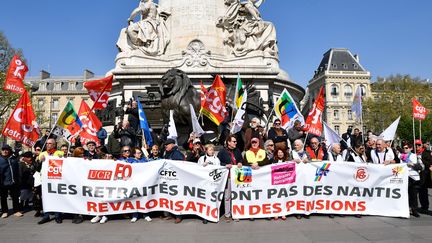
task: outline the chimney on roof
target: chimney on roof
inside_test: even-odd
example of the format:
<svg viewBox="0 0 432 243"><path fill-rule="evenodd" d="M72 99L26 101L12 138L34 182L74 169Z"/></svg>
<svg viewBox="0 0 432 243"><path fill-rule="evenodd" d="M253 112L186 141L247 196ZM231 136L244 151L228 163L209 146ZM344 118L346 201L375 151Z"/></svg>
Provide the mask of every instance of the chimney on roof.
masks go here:
<svg viewBox="0 0 432 243"><path fill-rule="evenodd" d="M86 80L90 79L94 77L94 73L87 69L85 69L84 72L84 80Z"/></svg>
<svg viewBox="0 0 432 243"><path fill-rule="evenodd" d="M50 73L44 70L41 70L40 73L41 80L50 78Z"/></svg>
<svg viewBox="0 0 432 243"><path fill-rule="evenodd" d="M360 59L358 54L355 54L354 57L357 62L360 63Z"/></svg>

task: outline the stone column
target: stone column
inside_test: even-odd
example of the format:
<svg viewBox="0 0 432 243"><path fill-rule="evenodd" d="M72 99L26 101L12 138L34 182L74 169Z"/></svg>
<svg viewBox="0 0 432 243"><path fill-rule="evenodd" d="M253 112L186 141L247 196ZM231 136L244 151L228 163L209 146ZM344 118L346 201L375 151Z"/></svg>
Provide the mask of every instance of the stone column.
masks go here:
<svg viewBox="0 0 432 243"><path fill-rule="evenodd" d="M168 47L166 54L169 55L180 55L183 50L186 50L190 42L194 40L200 40L204 45L207 50L211 51L212 55L220 56L225 55L227 51L223 44L223 34L221 29L216 27L216 22L219 17L224 15L226 8L223 0L159 0L159 7L160 11L166 11L171 14L168 20L168 28L171 38L171 42Z"/></svg>

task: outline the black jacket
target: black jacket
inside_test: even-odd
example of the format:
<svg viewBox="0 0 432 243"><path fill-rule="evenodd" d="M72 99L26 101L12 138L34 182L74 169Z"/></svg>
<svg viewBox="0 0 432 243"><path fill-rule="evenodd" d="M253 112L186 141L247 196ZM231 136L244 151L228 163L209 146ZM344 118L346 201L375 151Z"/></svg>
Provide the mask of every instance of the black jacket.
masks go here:
<svg viewBox="0 0 432 243"><path fill-rule="evenodd" d="M228 164L232 164L243 163L243 158L241 154L241 151L237 148L233 149L235 150L230 150L226 148L223 148L218 154L217 156L219 159L221 163L221 166L224 166ZM233 161L233 157L234 155L235 162Z"/></svg>
<svg viewBox="0 0 432 243"><path fill-rule="evenodd" d="M0 156L0 186L20 185L20 177L19 166L17 158L15 157L3 158L5 157Z"/></svg>

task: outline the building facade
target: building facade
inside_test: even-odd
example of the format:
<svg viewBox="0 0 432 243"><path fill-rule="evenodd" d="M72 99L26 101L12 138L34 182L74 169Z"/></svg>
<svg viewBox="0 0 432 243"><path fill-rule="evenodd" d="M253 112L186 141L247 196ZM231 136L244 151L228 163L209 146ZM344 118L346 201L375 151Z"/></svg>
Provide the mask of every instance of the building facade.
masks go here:
<svg viewBox="0 0 432 243"><path fill-rule="evenodd" d="M358 55L353 55L348 49L342 48L332 48L324 54L320 64L319 65L308 85L309 95L304 104L307 107L311 107L318 94L321 87L325 86L325 110L322 118L330 127L340 134L345 133L349 127L362 129L363 125L356 118L351 109L355 93L357 88L361 88L363 98L370 97L371 93L370 86L371 74L360 63Z"/></svg>
<svg viewBox="0 0 432 243"><path fill-rule="evenodd" d="M84 82L93 79L102 78L100 77L95 77L91 71L85 69L83 76L63 76L53 77L46 71L42 70L39 76L26 77L25 82L31 84L33 88L32 99L35 114L37 117L39 126L43 129L49 130L53 127L68 101L72 103L76 111L78 112L82 99L91 107L93 103L83 85Z"/></svg>

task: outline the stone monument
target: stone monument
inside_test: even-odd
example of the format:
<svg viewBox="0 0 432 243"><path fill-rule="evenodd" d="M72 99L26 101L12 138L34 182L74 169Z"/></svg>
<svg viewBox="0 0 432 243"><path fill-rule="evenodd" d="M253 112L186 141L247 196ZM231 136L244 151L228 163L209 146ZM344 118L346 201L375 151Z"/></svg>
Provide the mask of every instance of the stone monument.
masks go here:
<svg viewBox="0 0 432 243"><path fill-rule="evenodd" d="M179 69L187 74L195 88L199 91L199 83L201 79L206 87L210 86L216 73L222 76L228 91L227 99L233 95L236 77L240 73L243 83L253 85L259 94L258 99L266 110L271 109L275 98L286 88L298 102L304 95L304 89L292 81L284 70L280 69L276 33L276 29L272 23L264 20L260 13L259 8L261 4L278 4L256 0L159 0L157 4L152 0L141 0L129 16L125 13L128 25L120 31L117 45L119 52L115 60L115 68L111 70L115 78L110 100L111 104L116 106L136 95L140 96L149 121L154 129L161 128L164 123L160 110L162 97L159 91L159 85L164 74L171 69Z"/></svg>

